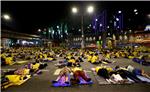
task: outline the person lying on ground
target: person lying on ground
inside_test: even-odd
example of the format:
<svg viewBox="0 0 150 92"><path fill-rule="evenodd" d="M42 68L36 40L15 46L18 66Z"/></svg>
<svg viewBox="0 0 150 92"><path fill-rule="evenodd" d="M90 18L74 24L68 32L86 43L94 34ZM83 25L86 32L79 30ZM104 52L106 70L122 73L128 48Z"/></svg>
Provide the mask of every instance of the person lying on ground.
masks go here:
<svg viewBox="0 0 150 92"><path fill-rule="evenodd" d="M69 67L65 66L64 69L63 67L59 74L59 77L54 81L52 82L54 83L58 82L64 75L65 77L65 83L69 84L67 83L69 83L69 78L68 78L71 72L71 69Z"/></svg>
<svg viewBox="0 0 150 92"><path fill-rule="evenodd" d="M140 75L145 77L150 78L150 76L148 74L147 75L143 69L135 68L133 66L129 65L127 66L126 67L127 70L135 75Z"/></svg>
<svg viewBox="0 0 150 92"><path fill-rule="evenodd" d="M72 70L74 78L77 83L80 83L80 76L82 78L87 82L91 81L91 78L88 78L86 75L84 70L80 67L73 67Z"/></svg>
<svg viewBox="0 0 150 92"><path fill-rule="evenodd" d="M125 79L129 78L135 82L138 83L142 83L142 82L137 76L130 72L125 68L119 67L121 66L117 66L116 65L115 70L118 74L120 74L121 77Z"/></svg>
<svg viewBox="0 0 150 92"><path fill-rule="evenodd" d="M113 69L111 67L105 66L98 66L92 70L95 71L97 74L98 75L104 78L107 82L111 83L112 81L110 79L110 74L108 73L113 72Z"/></svg>

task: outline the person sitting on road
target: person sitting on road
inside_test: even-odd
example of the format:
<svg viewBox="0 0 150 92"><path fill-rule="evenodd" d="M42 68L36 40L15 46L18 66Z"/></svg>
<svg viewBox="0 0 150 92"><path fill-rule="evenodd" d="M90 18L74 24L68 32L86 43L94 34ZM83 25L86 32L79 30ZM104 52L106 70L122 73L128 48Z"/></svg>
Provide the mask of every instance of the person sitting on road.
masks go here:
<svg viewBox="0 0 150 92"><path fill-rule="evenodd" d="M76 62L74 57L70 57L72 58L68 60L68 65L66 66L72 67L70 66L74 66L72 65L76 63L74 62Z"/></svg>
<svg viewBox="0 0 150 92"><path fill-rule="evenodd" d="M94 55L93 56L91 60L91 63L94 64L99 64L100 63L99 58L97 53Z"/></svg>
<svg viewBox="0 0 150 92"><path fill-rule="evenodd" d="M91 61L93 54L89 54L88 56L87 54L87 61L90 62L91 62Z"/></svg>

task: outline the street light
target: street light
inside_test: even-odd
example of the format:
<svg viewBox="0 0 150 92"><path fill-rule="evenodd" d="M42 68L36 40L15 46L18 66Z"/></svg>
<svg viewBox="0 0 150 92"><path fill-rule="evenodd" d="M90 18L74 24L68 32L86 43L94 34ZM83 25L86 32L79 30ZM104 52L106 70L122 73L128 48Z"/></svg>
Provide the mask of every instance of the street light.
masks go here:
<svg viewBox="0 0 150 92"><path fill-rule="evenodd" d="M95 21L98 21L98 19L95 19Z"/></svg>
<svg viewBox="0 0 150 92"><path fill-rule="evenodd" d="M117 21L119 21L119 18L116 18Z"/></svg>
<svg viewBox="0 0 150 92"><path fill-rule="evenodd" d="M82 37L81 48L83 49L85 47L84 44L85 40L84 42L84 36L83 25L84 27L83 23L84 25L83 20L84 15L83 10L81 10L80 14L81 12L81 25ZM93 6L92 6L88 6L87 8L87 12L91 14L92 12L93 14L94 8ZM73 13L77 13L78 11L79 10L75 7L73 7L72 10ZM82 9L84 8L80 8Z"/></svg>
<svg viewBox="0 0 150 92"><path fill-rule="evenodd" d="M38 29L38 32L41 32L41 29Z"/></svg>
<svg viewBox="0 0 150 92"><path fill-rule="evenodd" d="M3 18L6 20L10 20L11 19L10 16L11 15L5 14L4 13Z"/></svg>
<svg viewBox="0 0 150 92"><path fill-rule="evenodd" d="M77 13L77 8L75 7L73 7L72 10L73 13Z"/></svg>
<svg viewBox="0 0 150 92"><path fill-rule="evenodd" d="M137 12L134 14L137 15L139 13Z"/></svg>
<svg viewBox="0 0 150 92"><path fill-rule="evenodd" d="M134 9L134 12L137 12L137 9Z"/></svg>
<svg viewBox="0 0 150 92"><path fill-rule="evenodd" d="M123 11L118 11L118 13L121 13Z"/></svg>
<svg viewBox="0 0 150 92"><path fill-rule="evenodd" d="M93 13L94 9L94 7L92 6L88 6L87 9L88 14L89 13Z"/></svg>
<svg viewBox="0 0 150 92"><path fill-rule="evenodd" d="M150 14L146 15L149 17L147 18L150 18Z"/></svg>

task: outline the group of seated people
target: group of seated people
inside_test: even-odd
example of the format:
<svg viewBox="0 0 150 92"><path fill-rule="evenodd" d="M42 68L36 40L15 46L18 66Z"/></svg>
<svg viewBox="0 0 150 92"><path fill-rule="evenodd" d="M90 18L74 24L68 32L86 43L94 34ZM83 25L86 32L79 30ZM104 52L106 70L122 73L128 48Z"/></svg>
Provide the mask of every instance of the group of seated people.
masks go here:
<svg viewBox="0 0 150 92"><path fill-rule="evenodd" d="M42 60L40 61L46 60L44 61L49 61L56 60L56 54L57 56L56 52L53 51L53 50L41 48L37 48L25 47L21 47L19 48L11 48L2 50L1 53L0 58L1 56L1 65L11 65L18 61L26 60L37 59Z"/></svg>
<svg viewBox="0 0 150 92"><path fill-rule="evenodd" d="M81 56L76 52L66 52L65 54L64 52L63 59L65 60L60 61L56 64L55 65L59 67L62 67L66 66L70 67L75 66L79 66L77 67L81 66L80 63L80 62L84 62L83 58L84 60L83 56Z"/></svg>
<svg viewBox="0 0 150 92"><path fill-rule="evenodd" d="M91 53L93 54L87 54L87 61L93 64L99 64L104 63L105 64L112 63L112 61L109 61L108 58L107 58L101 54L95 53Z"/></svg>
<svg viewBox="0 0 150 92"><path fill-rule="evenodd" d="M16 61L15 57L12 56L14 55L8 54L8 55L4 53L1 53L1 64L2 66L7 65L11 65Z"/></svg>

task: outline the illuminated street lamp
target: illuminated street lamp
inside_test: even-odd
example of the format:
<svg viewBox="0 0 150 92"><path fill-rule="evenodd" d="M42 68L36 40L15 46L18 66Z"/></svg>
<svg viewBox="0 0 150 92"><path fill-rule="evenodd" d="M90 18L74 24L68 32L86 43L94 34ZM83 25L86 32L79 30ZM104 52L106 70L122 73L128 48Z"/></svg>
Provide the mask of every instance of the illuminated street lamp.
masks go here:
<svg viewBox="0 0 150 92"><path fill-rule="evenodd" d="M85 47L84 41L85 43L84 39L84 35L83 26L84 22L83 24L83 19L84 13L83 12L85 11L81 10L80 15L81 13L81 26L82 36L81 47L82 49L85 48ZM92 6L88 6L87 8L87 12L91 14L92 12L93 14L94 8L93 6ZM78 11L79 10L75 7L74 8L73 6L72 11L75 15ZM82 7L81 9L83 9Z"/></svg>
<svg viewBox="0 0 150 92"><path fill-rule="evenodd" d="M10 20L11 19L10 16L11 15L5 14L2 16L5 20Z"/></svg>
<svg viewBox="0 0 150 92"><path fill-rule="evenodd" d="M72 10L73 13L77 13L77 11L78 11L76 7L73 7Z"/></svg>
<svg viewBox="0 0 150 92"><path fill-rule="evenodd" d="M88 6L87 9L88 14L89 13L93 13L94 9L94 7L92 6Z"/></svg>
<svg viewBox="0 0 150 92"><path fill-rule="evenodd" d="M118 11L118 13L121 13L121 11Z"/></svg>
<svg viewBox="0 0 150 92"><path fill-rule="evenodd" d="M117 21L119 21L119 18L116 18Z"/></svg>
<svg viewBox="0 0 150 92"><path fill-rule="evenodd" d="M134 12L137 12L137 9L134 9Z"/></svg>
<svg viewBox="0 0 150 92"><path fill-rule="evenodd" d="M134 13L137 15L138 13L139 12Z"/></svg>
<svg viewBox="0 0 150 92"><path fill-rule="evenodd" d="M38 29L38 32L41 32L41 29Z"/></svg>
<svg viewBox="0 0 150 92"><path fill-rule="evenodd" d="M150 14L146 15L149 17L147 18L150 18Z"/></svg>

